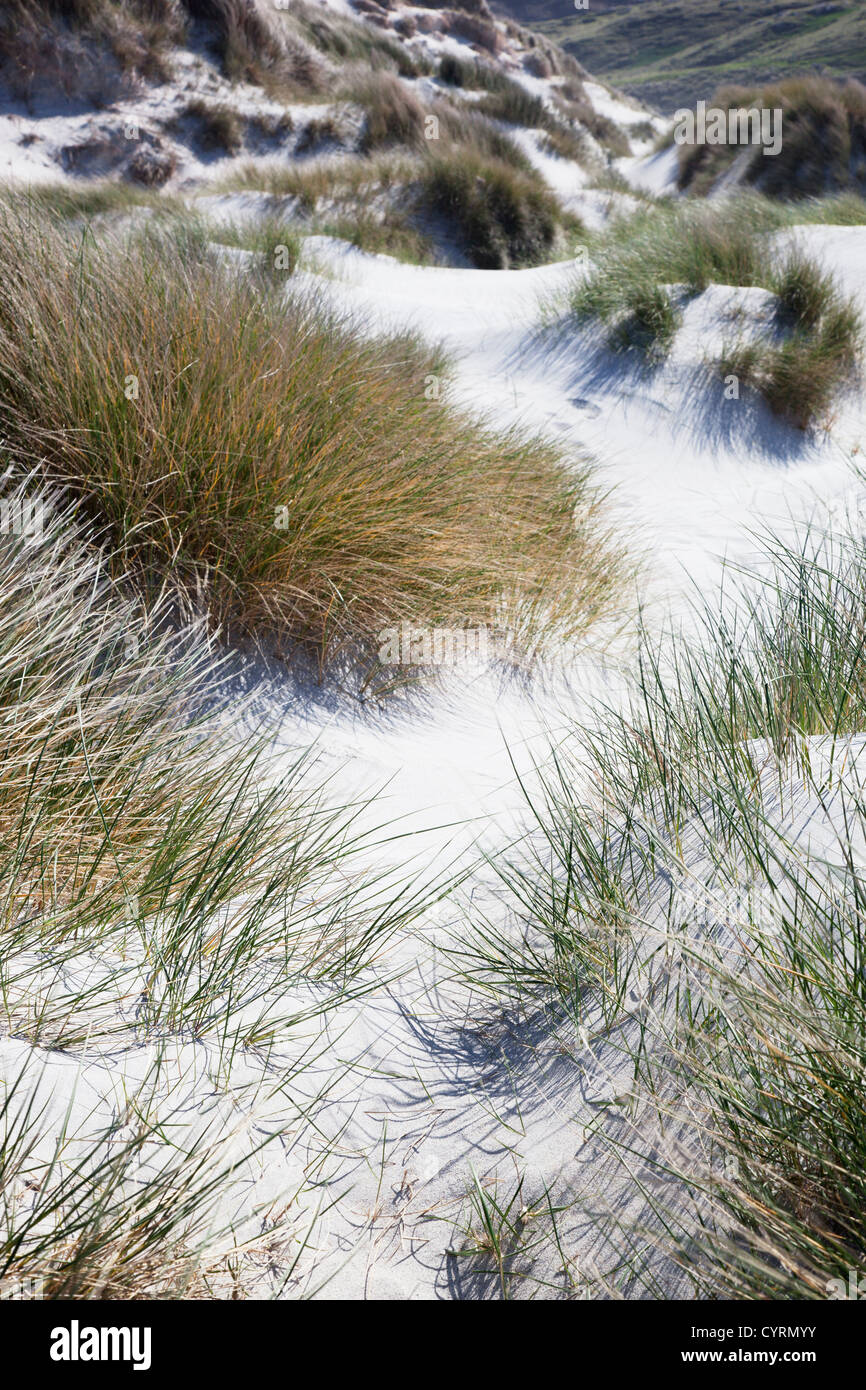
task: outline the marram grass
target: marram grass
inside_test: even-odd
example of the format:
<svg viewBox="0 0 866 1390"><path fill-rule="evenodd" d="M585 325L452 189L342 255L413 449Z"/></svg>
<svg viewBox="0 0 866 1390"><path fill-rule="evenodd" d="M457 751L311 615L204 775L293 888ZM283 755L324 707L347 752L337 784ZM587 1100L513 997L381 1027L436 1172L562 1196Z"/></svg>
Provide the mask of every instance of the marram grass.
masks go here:
<svg viewBox="0 0 866 1390"><path fill-rule="evenodd" d="M270 1103L280 1121L269 1126L271 1152L307 1132L301 1096L329 1089L320 1077L305 1084L320 1016L382 983L382 971L365 969L417 907L417 890L402 890L357 861L351 809L328 806L304 759L276 770L253 735L232 735L221 720L227 659L216 654L201 625L182 631L169 590L146 608L125 594L89 534L57 497L41 496L36 475L16 486L7 475L1 493L10 515L27 517L31 529L0 533L0 1027L6 1046L0 1101L0 1281L37 1281L35 1296L74 1299L225 1296L227 1258L240 1268L247 1260L228 1199L249 1173L257 1142L244 1129L253 1104ZM316 1205L287 1192L288 1226L272 1196L268 1201L266 1245L280 1240L286 1279L302 1247L298 1213ZM69 1088L74 1069L110 1056L100 1114L92 1117L90 1079ZM190 1081L184 1078L183 1058L195 1058L195 1096L204 1090L212 1124L190 1126ZM247 1094L251 1061L262 1074L258 1094ZM50 1088L59 1076L64 1090L50 1105ZM282 1049L278 1066L267 1065L274 1048Z"/></svg>
<svg viewBox="0 0 866 1390"><path fill-rule="evenodd" d="M209 256L200 236L150 231L129 241L71 234L31 210L19 217L7 208L0 217L0 401L6 417L6 448L17 461L31 460L81 502L129 573L148 590L167 582L193 603L205 602L213 624L229 634L276 643L285 655L303 648L321 667L376 649L378 632L404 621L451 626L503 623L534 646L545 633L580 634L605 612L615 591L620 560L605 530L586 466L569 462L552 445L514 433L498 433L449 407L441 357L406 335L371 341L297 293L283 298Z"/></svg>
<svg viewBox="0 0 866 1390"><path fill-rule="evenodd" d="M638 346L650 360L664 359L673 343L679 318L671 293L695 297L713 284L763 287L778 296L774 333L727 345L713 366L723 378L735 374L741 385L755 388L775 413L804 428L825 421L836 397L854 377L862 354L862 320L855 302L843 293L831 275L795 246L780 257L769 235L790 225L797 215L756 195L739 195L722 205L650 206L589 239L594 268L573 289L569 308L579 318L595 318L608 326L612 346ZM800 221L819 222L832 215L841 200L828 199L803 206Z"/></svg>
<svg viewBox="0 0 866 1390"><path fill-rule="evenodd" d="M536 849L503 871L522 925L518 933L483 924L454 951L468 979L530 1020L535 1012L571 1021L577 1035L568 1046L581 1066L585 1047L618 1068L620 1095L600 1107L590 1130L618 1167L616 1209L606 1209L591 1192L576 1195L604 1234L609 1280L602 1260L595 1291L616 1296L763 1299L845 1299L866 1258L866 1108L863 1078L866 1065L863 742L866 725L863 666L866 619L866 557L861 536L832 541L813 533L797 548L773 542L769 572L744 580L741 606L706 604L703 630L664 648L647 635L630 705L604 714L595 735L576 729L571 744L561 747L532 799Z"/></svg>

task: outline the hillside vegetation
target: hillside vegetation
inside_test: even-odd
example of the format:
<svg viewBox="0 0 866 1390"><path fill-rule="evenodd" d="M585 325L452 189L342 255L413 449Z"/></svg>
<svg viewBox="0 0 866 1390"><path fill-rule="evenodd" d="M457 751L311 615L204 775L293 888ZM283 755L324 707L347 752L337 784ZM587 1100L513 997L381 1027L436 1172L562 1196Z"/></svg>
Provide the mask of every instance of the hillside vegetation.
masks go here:
<svg viewBox="0 0 866 1390"><path fill-rule="evenodd" d="M852 191L862 194L866 187L866 86L852 78L843 82L817 77L793 78L765 87L722 87L712 97L712 106L724 109L763 108L782 111L780 152L767 157L759 146L747 152L737 145L682 145L679 151L679 187L694 193L708 193L736 160L740 161L739 179L776 198L795 199Z"/></svg>
<svg viewBox="0 0 866 1390"><path fill-rule="evenodd" d="M292 219L309 232L337 235L366 249L422 261L511 269L567 256L582 225L543 175L543 148L595 180L604 176L611 158L632 153L629 134L589 101L580 64L547 41L508 21L495 21L485 1L444 10L360 8L357 17L297 0L278 7L254 0L15 0L0 15L0 97L21 113L11 140L23 177L47 165L70 185L111 178L119 185L169 194L207 183L297 197Z"/></svg>
<svg viewBox="0 0 866 1390"><path fill-rule="evenodd" d="M521 22L533 25L603 78L665 110L703 98L721 81L768 82L790 74L821 70L831 74L866 77L866 9L855 0L784 0L783 4L765 0L741 0L735 5L719 4L717 0L592 0L587 10L577 11L554 0L507 0L500 8Z"/></svg>

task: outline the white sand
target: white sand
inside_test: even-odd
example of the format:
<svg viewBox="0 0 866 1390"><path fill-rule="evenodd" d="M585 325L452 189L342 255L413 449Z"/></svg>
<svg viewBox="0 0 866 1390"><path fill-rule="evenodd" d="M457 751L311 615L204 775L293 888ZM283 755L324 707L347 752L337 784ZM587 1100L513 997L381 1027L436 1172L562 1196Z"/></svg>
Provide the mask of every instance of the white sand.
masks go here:
<svg viewBox="0 0 866 1390"><path fill-rule="evenodd" d="M568 1031L517 1029L465 993L435 949L461 931L459 905L441 906L387 952L377 968L403 974L363 1001L337 1007L318 1042L320 1060L287 1088L294 1102L254 1095L269 1079L252 1058L241 1063L232 1080L232 1103L216 1080L216 1043L167 1044L178 1077L172 1104L193 1102L196 1125L207 1114L239 1129L239 1144L276 1128L290 1135L229 1199L240 1213L272 1194L302 1188L293 1208L299 1221L310 1220L324 1191L303 1175L326 1135L338 1145L327 1164L329 1198L346 1189L319 1228L286 1293L313 1288L333 1273L325 1292L356 1298L474 1296L491 1291L460 1274L465 1266L448 1255L473 1168L505 1188L523 1174L530 1203L546 1183L557 1192L615 1191L595 1149L582 1138L599 1102L625 1085L612 1052L586 1048ZM568 335L552 344L535 337L539 301L565 287L576 269L563 264L517 273L418 269L321 239L307 253L330 272L324 280L306 271L308 282L377 325L412 325L447 344L459 357L454 396L503 425L519 421L596 455L603 482L617 485L614 507L644 548L657 595L676 605L694 585L712 593L722 556L747 559L755 548L748 529L807 516L816 503L847 497L852 485L841 444L860 427L859 400L845 408L831 437L811 440L757 412L752 440L744 447L741 427L708 429L712 399L694 379L695 355L718 334L732 298L760 316L762 294L714 288L690 306L672 361L649 382L632 379L611 364L592 337ZM448 684L419 710L404 706L386 716L292 691L284 680L263 677L260 695L272 729L272 769L314 739L335 801L386 788L368 817L414 833L372 857L402 872L432 876L477 854L476 839L493 855L514 839L524 813L508 751L526 775L594 688L615 692L617 677L590 656L544 688L502 687L485 671ZM55 1084L55 1117L76 1085L75 1122L92 1126L111 1115L121 1077L143 1074L149 1051L120 1042L110 1052L77 1058L45 1054L46 1081ZM852 284L866 250L866 231L805 234ZM479 866L459 895L464 911L502 921L505 910L491 869ZM270 1066L287 1072L320 1025L308 1025L279 1040ZM302 1121L295 1106L340 1071L340 1078L316 1113L318 1134ZM571 1237L588 1278L600 1235L591 1224ZM7 1076L29 1046L7 1037L0 1052ZM546 1252L536 1268L555 1282Z"/></svg>
<svg viewBox="0 0 866 1390"><path fill-rule="evenodd" d="M227 1088L214 1039L165 1042L183 1134L209 1123L234 1131L247 1152L268 1132L282 1136L222 1200L244 1234L258 1226L249 1213L282 1195L300 1232L314 1222L310 1241L285 1294L314 1291L354 1298L479 1297L496 1291L450 1255L473 1169L506 1192L522 1174L529 1207L547 1184L555 1195L625 1203L628 1193L585 1134L599 1104L628 1090L617 1054L600 1039L587 1046L568 1028L521 1027L468 994L436 947L465 937L464 916L506 924L508 911L491 866L477 862L480 849L501 856L520 834L526 815L512 760L531 782L533 766L600 689L615 700L623 682L616 664L588 650L544 682L502 685L484 669L447 680L423 704L401 703L384 714L297 688L272 673L253 673L272 743L269 760L273 772L312 742L336 803L382 790L360 823L389 822L407 836L370 854L370 865L432 880L455 866L476 865L454 902L430 911L377 962L377 978L399 975L359 1002L337 1006L326 1025L307 1024L278 1039L267 1067L253 1055L239 1061ZM670 360L650 377L610 356L595 329L540 332L543 306L560 298L582 266L568 262L515 273L417 268L319 237L307 242L300 281L341 308L360 313L370 330L408 326L446 344L457 360L451 398L499 425L543 430L579 456L593 456L601 485L613 489L609 513L646 561L640 596L663 611L683 611L691 591L715 592L723 558L748 563L757 555L754 529L790 529L812 515L859 503L847 459L863 438L862 396L842 402L830 433L813 438L780 423L755 402L728 402L699 364L705 350L724 339L735 306L757 323L766 306L762 292L713 288L689 305ZM72 1095L71 1132L88 1133L107 1121L120 1101L122 1082L145 1075L154 1050L133 1044L131 1026L112 1044L70 1056L32 1048L24 1038L0 1037L0 1069L8 1079L25 1057L42 1066L54 1132ZM0 118L0 173L57 174L53 155L88 118L66 114L40 122L41 142L21 147L24 118ZM814 228L801 234L851 290L863 296L866 228ZM588 1287L604 1253L601 1231L574 1209L566 1237ZM636 187L663 192L671 187L672 161L668 153L621 164ZM583 172L542 155L532 155L561 194L578 199L584 191ZM645 119L645 114L588 83L595 108L625 124ZM548 1247L534 1268L549 1284L524 1290L550 1296L567 1286ZM260 1293L279 1285L289 1255L261 1274ZM319 1058L295 1078L292 1069L313 1041ZM285 1091L273 1094L274 1076L289 1078ZM327 1099L313 1101L327 1081Z"/></svg>

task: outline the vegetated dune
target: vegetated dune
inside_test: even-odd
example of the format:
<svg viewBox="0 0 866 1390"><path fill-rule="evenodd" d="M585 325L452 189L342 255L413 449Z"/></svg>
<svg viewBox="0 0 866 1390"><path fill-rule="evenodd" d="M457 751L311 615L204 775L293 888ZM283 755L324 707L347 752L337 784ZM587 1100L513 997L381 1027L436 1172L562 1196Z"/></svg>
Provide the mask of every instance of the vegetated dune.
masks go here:
<svg viewBox="0 0 866 1390"><path fill-rule="evenodd" d="M679 147L678 187L692 193L705 193L723 184L740 183L777 198L797 199L853 192L862 196L866 188L866 87L856 79L835 80L822 76L809 75L758 87L730 85L719 88L709 99L709 104L723 111L748 110L779 112L779 150L767 155L762 148L725 144L684 144Z"/></svg>
<svg viewBox="0 0 866 1390"><path fill-rule="evenodd" d="M0 49L21 110L4 137L19 175L3 198L0 393L5 415L0 543L3 931L0 1032L4 1135L0 1275L41 1279L48 1297L818 1298L863 1255L861 894L864 577L860 342L866 221L860 198L661 200L635 186L654 155L647 115L566 62L554 48L487 12L297 6L271 14L246 5L92 4L21 4L16 17L64 60L76 44L121 85L101 112L83 83L52 110L22 47Z"/></svg>
<svg viewBox="0 0 866 1390"><path fill-rule="evenodd" d="M719 81L749 85L769 83L792 75L807 76L817 71L836 77L852 76L866 81L866 19L859 5L808 0L787 0L784 5L767 5L764 0L739 0L735 13L711 0L593 0L583 9L559 6L554 0L505 0L500 9L559 44L598 74L644 101L667 111L705 97Z"/></svg>
<svg viewBox="0 0 866 1390"><path fill-rule="evenodd" d="M71 7L17 0L0 21L0 86L11 112L0 120L0 167L30 182L63 179L71 189L101 176L116 180L117 203L153 202L154 189L170 195L219 179L275 192L274 179L298 199L292 213L298 224L347 236L362 245L419 259L482 265L526 265L561 256L580 229L580 189L606 176L611 159L638 151L658 130L645 109L614 101L560 50L513 24L495 20L484 2L467 11L406 6L360 11L297 0L277 9L249 0L222 3L143 5L106 0ZM570 167L563 201L544 178L544 168Z"/></svg>

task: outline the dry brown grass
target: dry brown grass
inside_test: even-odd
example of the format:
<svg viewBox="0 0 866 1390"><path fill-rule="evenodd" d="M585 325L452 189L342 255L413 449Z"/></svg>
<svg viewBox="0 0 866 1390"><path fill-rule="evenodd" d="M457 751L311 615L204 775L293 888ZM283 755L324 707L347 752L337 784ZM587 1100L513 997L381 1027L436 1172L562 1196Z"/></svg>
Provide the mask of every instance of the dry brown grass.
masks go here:
<svg viewBox="0 0 866 1390"><path fill-rule="evenodd" d="M44 467L83 500L143 585L169 580L191 599L204 594L213 621L235 634L301 645L324 666L350 651L370 652L381 629L405 621L454 625L506 622L534 642L551 628L577 634L605 610L616 586L617 560L602 526L585 467L572 472L551 446L515 435L496 435L424 394L443 369L437 357L409 338L364 341L298 299L285 306L260 298L251 284L208 265L195 245L185 254L163 240L144 241L128 256L109 246L84 253L47 224L25 228L8 212L0 225L0 259L5 271L0 308L0 398L8 420L7 437L17 455L45 459Z"/></svg>
<svg viewBox="0 0 866 1390"><path fill-rule="evenodd" d="M256 0L183 0L192 17L206 21L216 36L216 47L226 73L231 79L247 81L260 85L273 95L291 96L297 90L318 89L325 79L325 69L313 50L280 22L280 15L258 4Z"/></svg>
<svg viewBox="0 0 866 1390"><path fill-rule="evenodd" d="M502 35L490 18L486 18L483 14L468 13L464 10L446 10L443 15L443 26L446 33L465 40L484 52L495 56L499 54L504 46Z"/></svg>
<svg viewBox="0 0 866 1390"><path fill-rule="evenodd" d="M424 109L414 94L403 85L396 76L388 73L376 73L354 87L352 95L364 108L365 118L361 141L362 152L369 153L391 146L421 149L424 144Z"/></svg>
<svg viewBox="0 0 866 1390"><path fill-rule="evenodd" d="M354 203L362 205L384 190L394 189L410 180L416 172L416 166L406 155L385 151L362 160L348 156L313 163L295 164L275 160L241 162L213 185L214 191L223 192L252 190L266 192L278 197L296 197L303 208L312 213L321 201Z"/></svg>
<svg viewBox="0 0 866 1390"><path fill-rule="evenodd" d="M852 78L844 82L816 75L796 77L765 87L724 86L714 94L711 104L726 110L755 107L782 111L782 145L779 154L766 158L759 147L755 150L744 178L769 196L788 198L813 197L866 186L866 87ZM679 152L679 186L695 193L705 193L740 151L741 146L682 145Z"/></svg>
<svg viewBox="0 0 866 1390"><path fill-rule="evenodd" d="M176 134L185 118L193 124L195 141L201 149L207 152L219 151L231 155L238 154L243 147L245 120L236 110L225 103L208 102L200 98L194 98L185 105L179 117L175 117L171 125Z"/></svg>
<svg viewBox="0 0 866 1390"><path fill-rule="evenodd" d="M0 74L17 97L29 99L38 94L88 99L101 106L128 92L140 80L163 81L171 75L166 53L170 45L181 41L185 31L185 9L175 0L94 0L8 0L0 17Z"/></svg>

